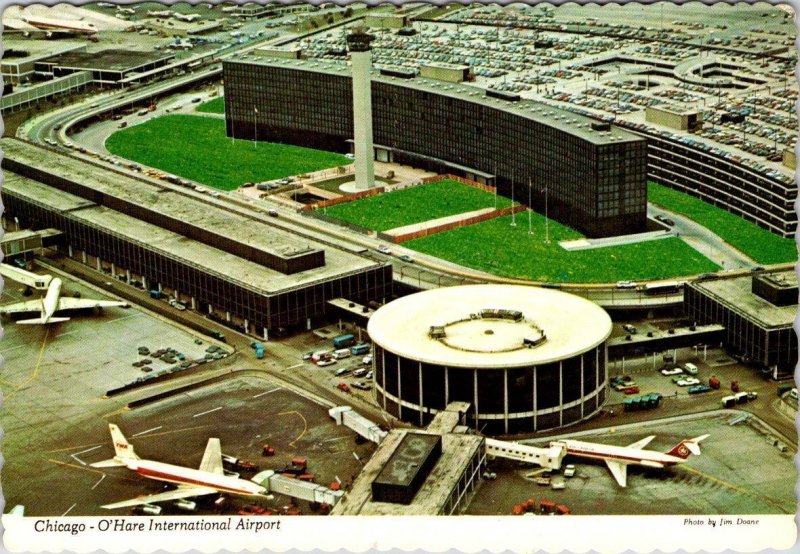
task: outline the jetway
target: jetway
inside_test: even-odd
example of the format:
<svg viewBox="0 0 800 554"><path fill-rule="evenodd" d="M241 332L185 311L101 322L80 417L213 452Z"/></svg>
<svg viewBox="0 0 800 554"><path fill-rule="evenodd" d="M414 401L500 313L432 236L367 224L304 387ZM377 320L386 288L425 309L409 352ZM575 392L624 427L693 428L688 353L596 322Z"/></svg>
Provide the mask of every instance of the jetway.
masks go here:
<svg viewBox="0 0 800 554"><path fill-rule="evenodd" d="M349 406L337 406L329 410L329 415L335 420L337 425L344 425L366 439L376 444L380 444L387 435L387 432L383 431L379 426L356 412Z"/></svg>
<svg viewBox="0 0 800 554"><path fill-rule="evenodd" d="M495 439L487 438L485 441L486 454L489 456L500 457L533 464L549 469L559 469L566 454L566 447L563 445L552 445L548 448L540 448L513 442L500 441Z"/></svg>
<svg viewBox="0 0 800 554"><path fill-rule="evenodd" d="M278 474L272 470L266 470L255 475L252 479L252 481L266 488L268 492L278 493L295 498L327 505L334 506L344 495L344 491L335 491L321 485L288 477Z"/></svg>
<svg viewBox="0 0 800 554"><path fill-rule="evenodd" d="M552 445L547 448L540 448L513 442L502 441L489 438L485 438L485 454L490 456L510 459L533 464L549 469L559 469L566 454L566 448L562 445ZM357 413L349 406L337 406L329 410L329 415L336 421L337 425L345 425L366 439L378 444L388 435L371 421Z"/></svg>

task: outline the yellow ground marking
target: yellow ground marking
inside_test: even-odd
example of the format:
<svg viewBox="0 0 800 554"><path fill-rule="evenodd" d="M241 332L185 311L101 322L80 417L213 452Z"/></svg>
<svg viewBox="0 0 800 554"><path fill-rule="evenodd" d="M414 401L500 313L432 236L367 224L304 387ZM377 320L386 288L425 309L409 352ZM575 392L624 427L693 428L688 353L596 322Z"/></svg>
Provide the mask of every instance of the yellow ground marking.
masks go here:
<svg viewBox="0 0 800 554"><path fill-rule="evenodd" d="M5 396L6 400L10 398L25 386L37 379L47 343L50 328L47 326L45 332L33 372L30 377L18 385L12 385L15 389Z"/></svg>
<svg viewBox="0 0 800 554"><path fill-rule="evenodd" d="M304 424L304 428L302 432L292 441L288 443L292 448L296 447L295 443L301 439L306 433L308 429L308 425L306 420L304 416L300 412L296 411L288 411L277 414L280 415L284 415L295 414L301 418Z"/></svg>

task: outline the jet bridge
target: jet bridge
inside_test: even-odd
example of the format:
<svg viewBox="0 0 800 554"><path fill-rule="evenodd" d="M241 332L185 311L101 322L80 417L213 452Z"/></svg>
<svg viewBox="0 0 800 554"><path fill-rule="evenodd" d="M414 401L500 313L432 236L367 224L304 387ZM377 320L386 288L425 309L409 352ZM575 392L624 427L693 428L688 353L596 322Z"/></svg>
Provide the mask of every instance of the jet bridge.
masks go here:
<svg viewBox="0 0 800 554"><path fill-rule="evenodd" d="M277 493L311 502L315 502L334 506L344 495L344 491L335 491L321 485L288 477L278 474L272 470L266 470L255 475L251 480L256 483L262 486L269 492Z"/></svg>

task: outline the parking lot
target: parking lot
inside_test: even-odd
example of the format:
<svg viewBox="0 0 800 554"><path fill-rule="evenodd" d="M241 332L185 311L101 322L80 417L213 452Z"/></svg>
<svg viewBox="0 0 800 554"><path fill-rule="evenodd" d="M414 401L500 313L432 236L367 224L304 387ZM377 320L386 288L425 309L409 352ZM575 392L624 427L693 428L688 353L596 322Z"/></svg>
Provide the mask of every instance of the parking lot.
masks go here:
<svg viewBox="0 0 800 554"><path fill-rule="evenodd" d="M657 435L647 449L665 452L682 440L706 434L711 435L701 443L701 456L690 456L686 463L668 469L657 469L629 466L627 488L619 488L605 465L578 458L566 458L564 464L573 463L576 468L575 477L565 479L566 489L556 490L533 483L534 466L523 467L514 463L496 461L491 464L498 475L496 480L484 482L466 513L476 515L510 515L514 505L530 498L551 500L568 506L574 515L651 514L791 514L795 512L794 477L793 450L782 452L772 444L773 436L754 419L735 425L728 425L734 416L730 413L689 418L674 418L617 429L613 427L580 434L580 440L626 446L648 435ZM543 447L556 438L577 438L569 434L533 443ZM759 463L753 463L752 456L757 451Z"/></svg>

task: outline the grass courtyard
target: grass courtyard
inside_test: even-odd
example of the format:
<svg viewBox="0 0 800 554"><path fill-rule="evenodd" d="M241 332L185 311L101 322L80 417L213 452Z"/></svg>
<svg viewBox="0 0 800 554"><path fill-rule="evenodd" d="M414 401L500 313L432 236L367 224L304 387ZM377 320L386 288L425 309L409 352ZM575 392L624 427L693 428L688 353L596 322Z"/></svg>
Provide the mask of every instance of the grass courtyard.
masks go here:
<svg viewBox="0 0 800 554"><path fill-rule="evenodd" d="M204 113L225 114L224 103L224 97L221 96L197 106L196 111Z"/></svg>
<svg viewBox="0 0 800 554"><path fill-rule="evenodd" d="M771 264L796 261L799 257L794 239L780 237L734 214L689 195L653 182L648 182L648 200L654 204L683 215L702 225L751 258L762 264Z"/></svg>
<svg viewBox="0 0 800 554"><path fill-rule="evenodd" d="M373 230L382 231L475 210L495 206L495 194L463 184L453 180L446 179L438 182L413 187L329 207L325 210L328 216ZM511 200L497 195L497 208L511 206Z"/></svg>
<svg viewBox="0 0 800 554"><path fill-rule="evenodd" d="M229 139L225 134L225 121L221 119L188 115L167 115L116 132L107 139L106 148L116 155L223 190L233 190L245 182L265 181L350 164L350 160L340 154L283 144Z"/></svg>
<svg viewBox="0 0 800 554"><path fill-rule="evenodd" d="M641 280L678 277L719 270L717 265L676 237L632 244L577 251L567 251L559 246L558 241L582 238L580 233L553 220L549 222L549 243L545 242L545 217L535 212L531 213L532 235L528 231L528 212L516 215L516 226L511 226L512 218L508 216L405 242L403 246L462 265L502 276L560 283L611 283L621 279Z"/></svg>

